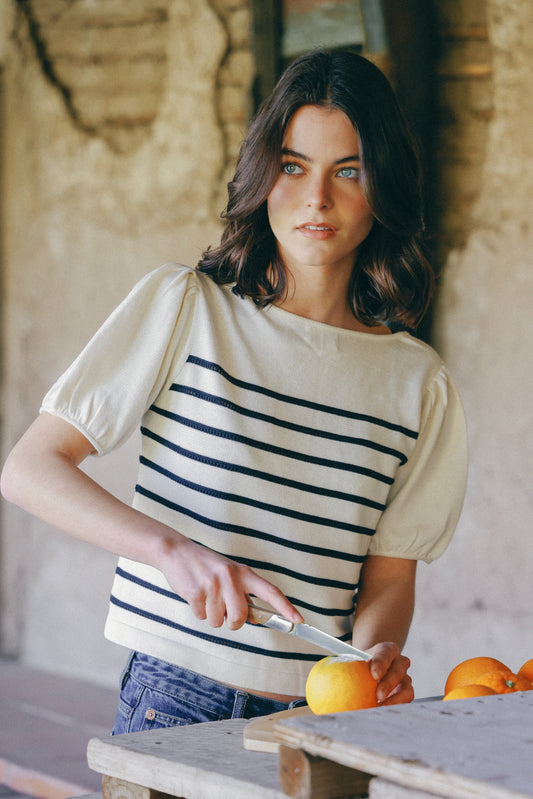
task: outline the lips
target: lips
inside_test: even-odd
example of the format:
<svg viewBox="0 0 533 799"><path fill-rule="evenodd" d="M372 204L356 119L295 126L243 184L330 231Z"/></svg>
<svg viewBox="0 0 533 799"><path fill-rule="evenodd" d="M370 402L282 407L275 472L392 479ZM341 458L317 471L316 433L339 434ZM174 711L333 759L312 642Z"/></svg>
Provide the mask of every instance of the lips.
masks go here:
<svg viewBox="0 0 533 799"><path fill-rule="evenodd" d="M337 229L333 226L327 223L311 222L301 224L296 229L305 236L309 238L325 239L336 235Z"/></svg>
<svg viewBox="0 0 533 799"><path fill-rule="evenodd" d="M314 230L335 230L334 226L327 223L311 222L301 224L299 227L300 229L302 228Z"/></svg>

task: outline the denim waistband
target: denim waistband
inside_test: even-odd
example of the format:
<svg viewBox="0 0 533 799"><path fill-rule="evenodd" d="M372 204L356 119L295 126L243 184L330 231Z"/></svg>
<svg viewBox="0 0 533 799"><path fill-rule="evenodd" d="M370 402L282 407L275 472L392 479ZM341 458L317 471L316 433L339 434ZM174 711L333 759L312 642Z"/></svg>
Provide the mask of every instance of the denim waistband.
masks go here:
<svg viewBox="0 0 533 799"><path fill-rule="evenodd" d="M139 652L132 652L124 673L129 672L142 684L188 702L200 705L207 711L215 713L219 712L221 707L231 708L238 704L242 706L247 718L280 711L307 703L304 698L287 703L253 694L247 691L230 687L198 673Z"/></svg>

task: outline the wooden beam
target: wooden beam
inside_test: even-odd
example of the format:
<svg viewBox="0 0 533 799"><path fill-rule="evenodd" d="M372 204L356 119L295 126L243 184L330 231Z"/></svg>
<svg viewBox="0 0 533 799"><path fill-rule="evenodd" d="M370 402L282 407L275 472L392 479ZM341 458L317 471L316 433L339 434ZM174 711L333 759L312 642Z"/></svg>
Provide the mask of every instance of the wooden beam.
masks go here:
<svg viewBox="0 0 533 799"><path fill-rule="evenodd" d="M279 756L279 770L280 784L284 792L294 799L342 799L346 797L356 798L367 796L371 775L347 767L321 757L313 756L304 751L281 745Z"/></svg>

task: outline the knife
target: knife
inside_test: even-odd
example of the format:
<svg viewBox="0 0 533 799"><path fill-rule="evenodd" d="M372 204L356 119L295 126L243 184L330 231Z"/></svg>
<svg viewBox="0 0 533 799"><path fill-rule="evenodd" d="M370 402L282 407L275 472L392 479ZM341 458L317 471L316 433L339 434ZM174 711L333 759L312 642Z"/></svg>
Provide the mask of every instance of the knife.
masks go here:
<svg viewBox="0 0 533 799"><path fill-rule="evenodd" d="M355 658L366 661L371 660L371 655L320 630L305 623L296 624L283 617L272 612L249 603L248 608L248 621L295 636L299 637L310 642L331 653L338 655L351 655Z"/></svg>

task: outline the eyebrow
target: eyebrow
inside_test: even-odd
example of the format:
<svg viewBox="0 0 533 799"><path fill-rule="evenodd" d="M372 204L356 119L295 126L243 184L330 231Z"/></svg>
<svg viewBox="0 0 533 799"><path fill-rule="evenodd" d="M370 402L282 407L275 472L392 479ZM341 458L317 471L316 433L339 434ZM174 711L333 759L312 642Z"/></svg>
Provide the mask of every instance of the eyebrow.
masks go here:
<svg viewBox="0 0 533 799"><path fill-rule="evenodd" d="M313 160L307 156L303 154L288 148L283 148L281 152L282 156L289 156L297 158L309 163ZM349 162L356 161L360 161L360 156L357 154L353 155L347 156L337 160L334 163L338 165Z"/></svg>

